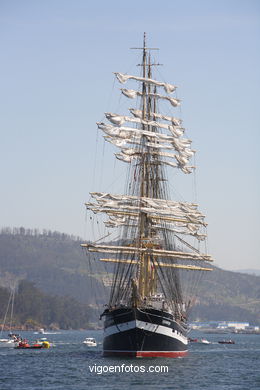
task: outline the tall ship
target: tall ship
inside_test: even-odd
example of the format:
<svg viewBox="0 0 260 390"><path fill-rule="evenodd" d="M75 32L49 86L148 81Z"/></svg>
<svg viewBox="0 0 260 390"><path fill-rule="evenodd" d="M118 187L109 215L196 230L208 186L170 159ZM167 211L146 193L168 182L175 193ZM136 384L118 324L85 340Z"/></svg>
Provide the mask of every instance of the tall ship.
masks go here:
<svg viewBox="0 0 260 390"><path fill-rule="evenodd" d="M109 263L113 273L109 299L101 316L104 322L103 356L156 357L182 357L187 354L188 338L187 318L194 301L195 288L199 285L201 277L206 271L212 270L209 264L212 260L206 249L206 227L205 216L199 211L196 203L170 198L174 184L168 178L168 169L174 179L177 170L186 175L193 173L195 166L193 162L195 153L183 127L182 120L170 112L180 105L180 100L174 96L177 86L158 80L154 75L157 64L150 59L153 48L146 47L146 37L144 33L139 76L115 72L115 76L120 85L130 82L135 84L135 89L120 88L121 93L127 98L132 99L134 107L124 114L105 112L106 121L97 123L98 127L104 134L104 139L120 150L115 154L116 158L127 164L127 180L125 194L115 194L104 192L91 192L91 200L86 205L87 209L95 214L104 213L103 221L108 231L107 238L81 244L91 254L95 252L96 261ZM110 231L116 231L117 239L111 240ZM165 105L166 111L161 110Z"/></svg>

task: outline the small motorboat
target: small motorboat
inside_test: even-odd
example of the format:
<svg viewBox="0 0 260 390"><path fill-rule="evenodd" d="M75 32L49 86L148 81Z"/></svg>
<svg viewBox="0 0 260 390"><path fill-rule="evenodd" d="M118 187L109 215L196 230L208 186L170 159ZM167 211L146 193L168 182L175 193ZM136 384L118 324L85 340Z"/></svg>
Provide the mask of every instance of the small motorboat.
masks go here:
<svg viewBox="0 0 260 390"><path fill-rule="evenodd" d="M10 333L9 336L9 338L1 339L0 340L0 347L14 347L18 344L21 339L19 335L17 334Z"/></svg>
<svg viewBox="0 0 260 390"><path fill-rule="evenodd" d="M15 347L16 343L15 340L11 339L0 339L0 347Z"/></svg>
<svg viewBox="0 0 260 390"><path fill-rule="evenodd" d="M83 345L84 344L90 347L95 347L97 346L97 342L96 342L95 338L87 338L83 341Z"/></svg>
<svg viewBox="0 0 260 390"><path fill-rule="evenodd" d="M208 345L211 344L207 339L203 338L199 339L197 342L200 344Z"/></svg>
<svg viewBox="0 0 260 390"><path fill-rule="evenodd" d="M235 341L233 340L222 340L217 342L220 344L235 344Z"/></svg>
<svg viewBox="0 0 260 390"><path fill-rule="evenodd" d="M44 328L41 328L37 331L33 333L35 334L45 334L45 332Z"/></svg>

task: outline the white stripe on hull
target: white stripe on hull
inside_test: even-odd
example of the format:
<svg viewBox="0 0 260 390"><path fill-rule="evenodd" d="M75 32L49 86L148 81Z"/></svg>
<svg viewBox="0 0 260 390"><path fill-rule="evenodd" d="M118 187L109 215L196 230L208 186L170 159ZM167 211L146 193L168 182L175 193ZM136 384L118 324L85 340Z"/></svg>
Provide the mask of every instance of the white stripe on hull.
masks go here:
<svg viewBox="0 0 260 390"><path fill-rule="evenodd" d="M134 320L128 322L110 326L104 329L104 338L113 334L114 334L130 330L136 328L154 333L160 334L176 339L180 341L187 346L188 342L187 338L175 330L175 331L168 327L152 323L142 321L138 320Z"/></svg>

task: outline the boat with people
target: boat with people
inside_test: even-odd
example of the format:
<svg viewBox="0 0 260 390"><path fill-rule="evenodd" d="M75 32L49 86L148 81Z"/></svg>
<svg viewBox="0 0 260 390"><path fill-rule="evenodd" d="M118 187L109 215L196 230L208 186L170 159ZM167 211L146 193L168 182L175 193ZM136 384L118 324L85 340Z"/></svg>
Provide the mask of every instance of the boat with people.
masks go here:
<svg viewBox="0 0 260 390"><path fill-rule="evenodd" d="M14 347L17 349L46 349L50 348L51 344L46 340L40 341L42 340L36 340L33 344L29 344L28 340L27 339L23 339Z"/></svg>
<svg viewBox="0 0 260 390"><path fill-rule="evenodd" d="M223 340L217 342L220 344L235 344L235 341L230 339L231 340Z"/></svg>
<svg viewBox="0 0 260 390"><path fill-rule="evenodd" d="M101 192L91 192L92 200L86 203L87 210L91 212L91 225L104 223L104 232L98 240L81 244L91 261L105 262L113 274L108 302L101 316L104 320L103 356L154 357L182 357L187 354L188 336L188 327L187 318L194 303L202 275L212 270L208 263L214 260L207 253L205 216L199 211L197 202L185 202L168 183L168 169L176 170L174 175L191 174L195 168L193 158L195 152L191 146L191 140L186 137L181 118L175 117L170 108L180 106L180 100L171 94L175 92L177 86L158 80L155 74L158 64L152 60L151 52L158 49L147 47L145 33L143 47L139 48L141 52L140 75L133 75L116 72L115 77L119 83L135 83L135 89L120 88L121 93L136 102L126 115L106 111L105 116L109 122L97 122L98 127L104 134L104 139L121 150L115 154L116 158L128 164L124 194ZM108 220L99 219L99 214L106 214Z"/></svg>

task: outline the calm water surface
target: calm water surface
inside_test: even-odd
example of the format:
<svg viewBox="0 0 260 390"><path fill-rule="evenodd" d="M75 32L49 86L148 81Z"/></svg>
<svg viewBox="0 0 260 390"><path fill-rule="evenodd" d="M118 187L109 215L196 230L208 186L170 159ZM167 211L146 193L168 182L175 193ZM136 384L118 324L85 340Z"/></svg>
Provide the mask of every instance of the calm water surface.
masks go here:
<svg viewBox="0 0 260 390"><path fill-rule="evenodd" d="M45 350L17 350L10 348L0 348L0 390L7 390L60 390L106 389L121 390L129 389L138 390L158 389L191 390L207 389L212 390L260 390L260 335L231 335L236 345L219 345L217 341L226 338L230 338L230 335L204 335L213 344L207 345L201 345L191 344L189 356L184 358L176 359L153 358L147 359L135 359L103 358L101 354L102 331L64 331L59 334L46 335L47 339L55 343L55 347ZM89 348L82 344L85 337L95 337L99 344L97 348ZM122 363L128 372L104 372L100 374L101 370L118 370ZM33 342L37 336L31 332L23 332L22 335ZM153 370L159 371L161 366L168 366L168 372L148 372L151 365ZM193 333L193 336L203 337L203 334Z"/></svg>

